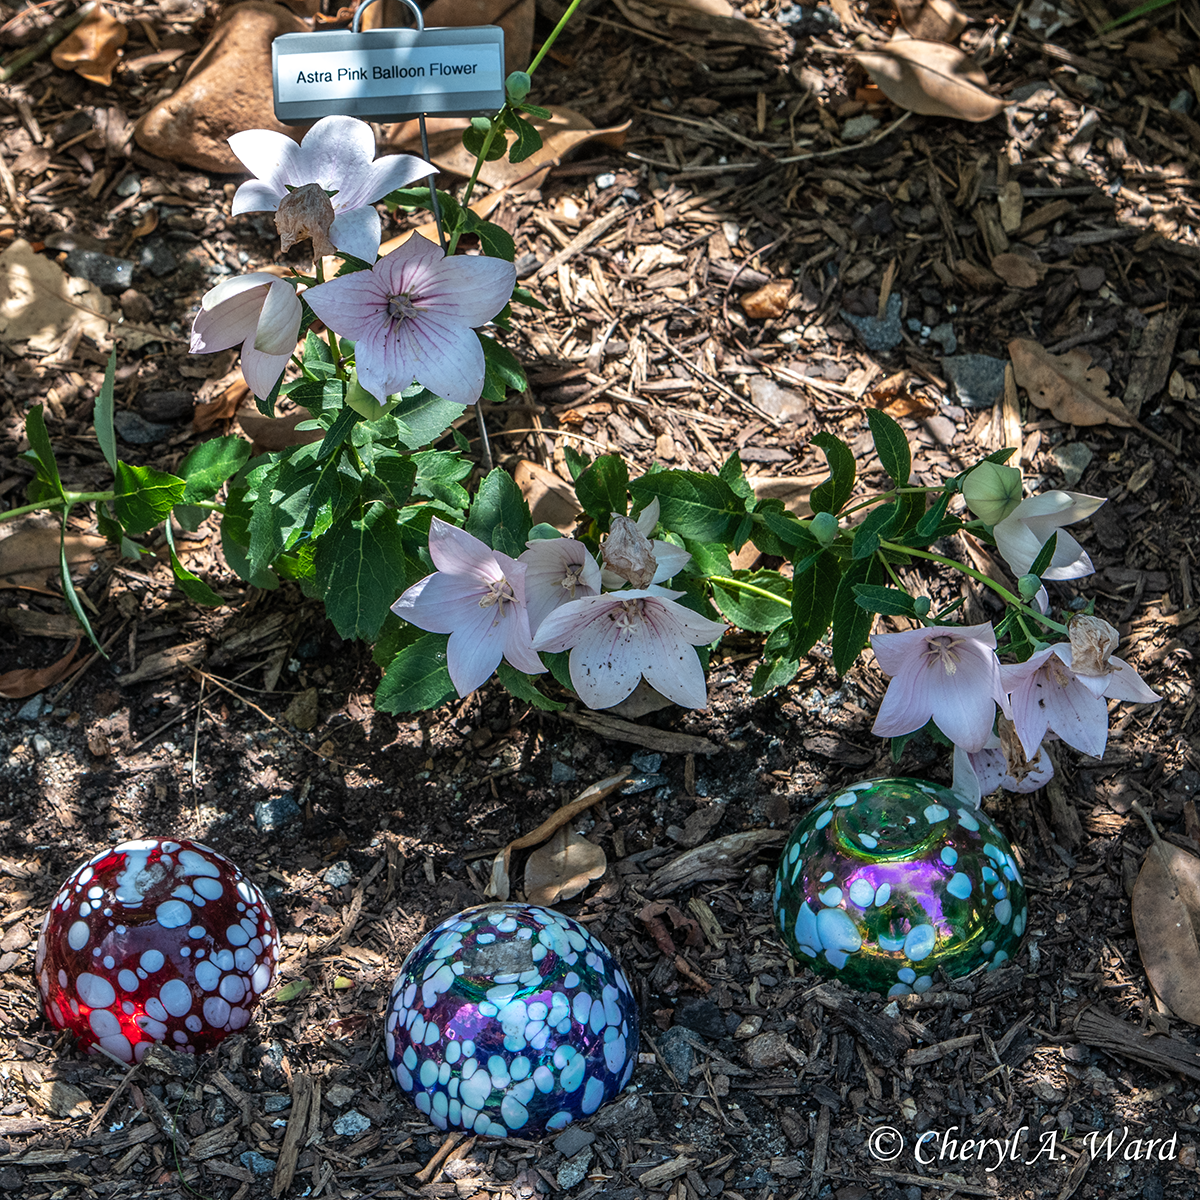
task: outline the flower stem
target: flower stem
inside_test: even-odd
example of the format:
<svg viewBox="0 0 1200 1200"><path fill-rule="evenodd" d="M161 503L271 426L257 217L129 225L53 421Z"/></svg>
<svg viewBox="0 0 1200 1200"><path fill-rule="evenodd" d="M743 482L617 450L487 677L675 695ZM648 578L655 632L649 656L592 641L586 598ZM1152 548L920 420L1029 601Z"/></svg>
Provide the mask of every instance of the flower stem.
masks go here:
<svg viewBox="0 0 1200 1200"><path fill-rule="evenodd" d="M550 35L542 45L527 69L526 74L532 76L568 22L579 6L581 0L573 0L568 7Z"/></svg>
<svg viewBox="0 0 1200 1200"><path fill-rule="evenodd" d="M842 510L839 516L844 516L879 503L892 500L901 495L910 494L923 494L943 491L945 487L911 487L907 486L888 490L890 491L867 497L854 506Z"/></svg>
<svg viewBox="0 0 1200 1200"><path fill-rule="evenodd" d="M984 574L962 563L941 555L882 540L879 548L936 562L949 567L985 585L995 592L1019 613L1029 617L1044 626L1064 634L1068 632L1067 627L1047 617L1025 604L1021 598Z"/></svg>
<svg viewBox="0 0 1200 1200"><path fill-rule="evenodd" d="M0 513L0 521L12 519L32 512L56 510L65 506L69 507L77 503L104 501L114 499L115 493L111 491L106 492L88 493L66 492L65 497L41 501Z"/></svg>
<svg viewBox="0 0 1200 1200"><path fill-rule="evenodd" d="M706 577L709 582L744 591L762 598L771 600L791 610L791 601L758 586L727 577L714 575Z"/></svg>

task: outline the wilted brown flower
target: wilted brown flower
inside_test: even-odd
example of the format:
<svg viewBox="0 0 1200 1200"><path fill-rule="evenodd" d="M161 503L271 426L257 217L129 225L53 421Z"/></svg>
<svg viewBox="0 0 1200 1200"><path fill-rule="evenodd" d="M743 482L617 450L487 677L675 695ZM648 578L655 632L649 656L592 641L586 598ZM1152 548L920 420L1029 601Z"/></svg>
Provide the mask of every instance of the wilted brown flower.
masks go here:
<svg viewBox="0 0 1200 1200"><path fill-rule="evenodd" d="M1117 630L1101 618L1079 613L1069 621L1068 630L1072 654L1072 668L1076 675L1102 677L1113 673L1117 668L1109 663L1109 659L1119 644L1119 635Z"/></svg>
<svg viewBox="0 0 1200 1200"><path fill-rule="evenodd" d="M650 541L638 528L634 520L613 513L609 534L601 546L601 552L606 568L630 582L635 589L643 589L651 583L657 568L657 561Z"/></svg>
<svg viewBox="0 0 1200 1200"><path fill-rule="evenodd" d="M293 245L308 238L312 238L314 258L336 254L337 250L329 238L329 231L335 219L335 213L329 197L318 183L310 183L289 192L279 204L274 218L281 237L282 249L284 253Z"/></svg>

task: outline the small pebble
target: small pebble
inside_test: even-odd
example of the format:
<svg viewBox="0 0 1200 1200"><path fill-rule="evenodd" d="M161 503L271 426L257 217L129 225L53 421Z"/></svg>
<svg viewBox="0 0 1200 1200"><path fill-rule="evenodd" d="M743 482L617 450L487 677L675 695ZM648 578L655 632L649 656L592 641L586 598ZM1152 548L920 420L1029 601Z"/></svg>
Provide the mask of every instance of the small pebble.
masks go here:
<svg viewBox="0 0 1200 1200"><path fill-rule="evenodd" d="M1085 443L1074 442L1061 444L1051 449L1051 456L1062 472L1067 487L1072 487L1079 482L1094 456L1092 450Z"/></svg>
<svg viewBox="0 0 1200 1200"><path fill-rule="evenodd" d="M631 764L639 771L649 773L657 772L660 768L663 760L663 755L658 753L643 752L645 753L636 753L631 756Z"/></svg>
<svg viewBox="0 0 1200 1200"><path fill-rule="evenodd" d="M127 410L117 410L113 416L113 423L119 437L126 443L132 445L148 445L161 441L174 432L174 426L147 421L137 413Z"/></svg>
<svg viewBox="0 0 1200 1200"><path fill-rule="evenodd" d="M613 173L604 173L596 176L595 183L598 190L603 190L613 187L616 183L616 175Z"/></svg>
<svg viewBox="0 0 1200 1200"><path fill-rule="evenodd" d="M275 1162L254 1150L243 1152L239 1157L239 1161L256 1175L261 1176L267 1176L273 1174L275 1167Z"/></svg>
<svg viewBox="0 0 1200 1200"><path fill-rule="evenodd" d="M45 711L50 707L43 699L41 695L37 695L26 701L17 711L17 717L22 720L31 721L39 720Z"/></svg>
<svg viewBox="0 0 1200 1200"><path fill-rule="evenodd" d="M269 800L255 803L255 823L260 833L273 832L301 817L301 810L289 792Z"/></svg>
<svg viewBox="0 0 1200 1200"><path fill-rule="evenodd" d="M105 293L119 294L132 285L135 264L130 260L118 258L96 251L82 249L70 251L66 257L66 268L70 274L82 277L95 284Z"/></svg>
<svg viewBox="0 0 1200 1200"><path fill-rule="evenodd" d="M33 742L34 748L37 755L40 759L44 759L49 756L52 751L52 746L50 742L46 737L39 733L34 735Z"/></svg>
<svg viewBox="0 0 1200 1200"><path fill-rule="evenodd" d="M135 173L130 172L124 176L114 189L116 195L125 198L138 194L141 188L141 181L139 176Z"/></svg>
<svg viewBox="0 0 1200 1200"><path fill-rule="evenodd" d="M847 120L842 127L841 136L844 141L857 141L867 136L880 125L880 119L870 114L864 113Z"/></svg>
<svg viewBox="0 0 1200 1200"><path fill-rule="evenodd" d="M569 783L575 781L577 774L576 770L568 764L555 759L552 764L551 777L552 783L556 784Z"/></svg>
<svg viewBox="0 0 1200 1200"><path fill-rule="evenodd" d="M372 1127L370 1120L355 1109L351 1109L333 1122L333 1131L340 1136L355 1137L364 1133Z"/></svg>
<svg viewBox="0 0 1200 1200"><path fill-rule="evenodd" d="M588 1168L593 1157L593 1152L589 1147L567 1160L559 1169L556 1175L556 1180L560 1189L567 1190L581 1183L586 1176Z"/></svg>
<svg viewBox="0 0 1200 1200"><path fill-rule="evenodd" d="M943 358L942 366L955 398L964 408L973 409L991 407L1003 393L1006 361L986 355L965 354Z"/></svg>
<svg viewBox="0 0 1200 1200"><path fill-rule="evenodd" d="M1185 114L1190 113L1194 105L1194 99L1191 93L1184 88L1175 94L1168 106L1170 111L1177 112Z"/></svg>
<svg viewBox="0 0 1200 1200"><path fill-rule="evenodd" d="M291 1106L292 1102L291 1097L283 1094L265 1096L263 1100L263 1108L266 1113L273 1113L285 1110Z"/></svg>
<svg viewBox="0 0 1200 1200"><path fill-rule="evenodd" d="M356 1093L354 1089L342 1084L333 1084L326 1092L326 1100L336 1108L342 1108L353 1099Z"/></svg>
<svg viewBox="0 0 1200 1200"><path fill-rule="evenodd" d="M881 320L874 316L859 316L841 309L841 316L853 327L865 347L872 352L881 353L895 348L902 340L902 331L900 317L902 302L898 294L892 293L888 299L885 317Z"/></svg>
<svg viewBox="0 0 1200 1200"><path fill-rule="evenodd" d="M323 875L324 882L332 887L340 887L351 882L353 874L350 864L346 861L339 861L326 869Z"/></svg>
<svg viewBox="0 0 1200 1200"><path fill-rule="evenodd" d="M692 1042L697 1036L686 1028L677 1025L666 1031L659 1040L658 1045L660 1054L682 1086L686 1086L692 1068L695 1063L695 1053Z"/></svg>
<svg viewBox="0 0 1200 1200"><path fill-rule="evenodd" d="M929 339L940 345L946 355L953 355L957 348L957 338L950 323L939 323L931 328L928 335Z"/></svg>
<svg viewBox="0 0 1200 1200"><path fill-rule="evenodd" d="M566 1158L571 1158L590 1145L596 1140L597 1135L572 1124L554 1142L554 1149Z"/></svg>

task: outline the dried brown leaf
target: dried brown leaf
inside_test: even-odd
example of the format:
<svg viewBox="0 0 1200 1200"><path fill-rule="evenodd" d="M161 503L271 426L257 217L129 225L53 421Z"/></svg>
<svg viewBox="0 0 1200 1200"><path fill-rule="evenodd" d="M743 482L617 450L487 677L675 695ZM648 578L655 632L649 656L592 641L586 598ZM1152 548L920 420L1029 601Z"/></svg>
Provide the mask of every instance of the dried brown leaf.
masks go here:
<svg viewBox="0 0 1200 1200"><path fill-rule="evenodd" d="M11 587L39 587L52 575L57 575L60 563L60 530L56 527L43 526L24 529L0 540L0 589ZM65 551L68 563L73 568L92 560L107 544L104 538L93 535L68 534L65 539Z"/></svg>
<svg viewBox="0 0 1200 1200"><path fill-rule="evenodd" d="M1024 289L1036 286L1046 274L1046 267L1023 256L1011 253L1002 253L994 256L991 261L991 269L1007 286Z"/></svg>
<svg viewBox="0 0 1200 1200"><path fill-rule="evenodd" d="M974 122L986 121L1004 110L1005 103L986 92L987 76L974 60L957 48L942 42L911 38L897 32L887 44L870 50L857 52L853 56L895 105L920 114L947 117Z"/></svg>
<svg viewBox="0 0 1200 1200"><path fill-rule="evenodd" d="M742 298L741 304L746 315L753 319L779 318L786 314L793 287L793 280L773 280Z"/></svg>
<svg viewBox="0 0 1200 1200"><path fill-rule="evenodd" d="M239 410L236 415L239 424L254 444L253 454L282 450L292 446L308 444L321 441L324 435L320 430L298 431L296 425L311 420L311 415L306 409L275 418L269 418L248 410Z"/></svg>
<svg viewBox="0 0 1200 1200"><path fill-rule="evenodd" d="M1196 933L1200 918L1200 858L1176 846L1160 841L1150 847L1138 876L1132 899L1132 914L1139 950L1146 973L1156 992L1176 1015L1192 1024L1200 1025L1200 942Z"/></svg>
<svg viewBox="0 0 1200 1200"><path fill-rule="evenodd" d="M1080 426L1089 426L1107 423L1125 428L1131 425L1128 412L1121 403L1106 394L1109 378L1107 372L1091 365L1091 355L1083 348L1075 348L1062 355L1052 355L1038 343L1028 339L1014 339L1008 345L1016 381L1028 393L1030 400L1036 407L1049 410L1059 421Z"/></svg>
<svg viewBox="0 0 1200 1200"><path fill-rule="evenodd" d="M54 261L34 252L28 241L17 237L0 255L0 339L6 342L27 342L31 352L54 354L68 336L87 336L100 345L107 347L111 301L87 280L67 275Z"/></svg>
<svg viewBox="0 0 1200 1200"><path fill-rule="evenodd" d="M896 0L896 8L903 27L912 38L933 40L947 43L956 41L970 20L952 0Z"/></svg>
<svg viewBox="0 0 1200 1200"><path fill-rule="evenodd" d="M520 460L513 471L514 481L530 508L533 522L548 524L565 533L572 529L581 511L573 487L554 472L528 460Z"/></svg>
<svg viewBox="0 0 1200 1200"><path fill-rule="evenodd" d="M99 4L51 53L52 62L61 70L72 70L86 80L106 86L111 85L113 71L120 58L120 51L128 39L128 31L125 25L115 19Z"/></svg>
<svg viewBox="0 0 1200 1200"><path fill-rule="evenodd" d="M71 666L80 645L80 639L76 638L75 642L69 652L56 662L47 667L36 669L32 668L16 669L0 674L0 696L9 699L19 699L34 695L63 678Z"/></svg>
<svg viewBox="0 0 1200 1200"><path fill-rule="evenodd" d="M540 905L551 905L560 900L566 900L584 890L589 883L601 877L607 868L607 859L603 849L564 825L550 839L531 854L526 862L524 884L527 902Z"/></svg>

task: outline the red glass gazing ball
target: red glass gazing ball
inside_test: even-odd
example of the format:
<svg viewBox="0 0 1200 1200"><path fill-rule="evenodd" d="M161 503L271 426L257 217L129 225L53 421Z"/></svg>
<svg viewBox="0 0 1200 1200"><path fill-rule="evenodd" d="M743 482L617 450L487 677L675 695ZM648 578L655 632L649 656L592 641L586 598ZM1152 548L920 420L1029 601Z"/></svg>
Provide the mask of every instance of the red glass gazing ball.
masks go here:
<svg viewBox="0 0 1200 1200"><path fill-rule="evenodd" d="M35 970L49 1022L76 1034L81 1049L94 1054L99 1047L128 1064L139 1061L156 1041L189 1053L204 1052L249 1022L252 1010L274 977L280 947L275 923L262 893L233 863L209 847L190 841L146 838L103 850L74 872L51 903L39 937Z"/></svg>

